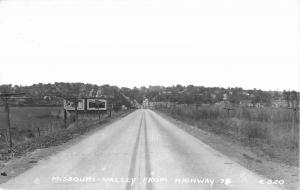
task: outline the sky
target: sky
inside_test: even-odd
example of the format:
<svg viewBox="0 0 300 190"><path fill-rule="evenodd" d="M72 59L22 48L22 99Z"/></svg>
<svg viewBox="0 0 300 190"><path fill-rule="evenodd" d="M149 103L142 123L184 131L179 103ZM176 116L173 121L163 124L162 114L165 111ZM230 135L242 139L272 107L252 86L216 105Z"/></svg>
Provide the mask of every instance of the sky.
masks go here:
<svg viewBox="0 0 300 190"><path fill-rule="evenodd" d="M300 27L299 0L293 0L153 0L0 0L0 84L30 85L34 83L73 82L80 82L96 84L108 84L127 87L155 85L162 85L167 86L179 84L186 85L197 85L211 87L241 87L246 89L281 90L300 90Z"/></svg>

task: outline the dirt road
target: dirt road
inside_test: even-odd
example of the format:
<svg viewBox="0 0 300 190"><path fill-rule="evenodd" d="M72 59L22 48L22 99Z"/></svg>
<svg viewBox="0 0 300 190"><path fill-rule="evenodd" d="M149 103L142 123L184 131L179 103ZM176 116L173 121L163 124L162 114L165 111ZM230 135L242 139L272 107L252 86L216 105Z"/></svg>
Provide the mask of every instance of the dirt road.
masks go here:
<svg viewBox="0 0 300 190"><path fill-rule="evenodd" d="M280 185L269 185L267 180L241 166L197 139L178 128L171 123L150 110L137 110L126 117L114 123L86 138L77 144L47 159L40 161L35 167L3 184L0 185L1 189L30 189L43 190L66 189L74 190L79 189L85 190L89 189L106 190L175 190L226 189L256 190L279 189Z"/></svg>

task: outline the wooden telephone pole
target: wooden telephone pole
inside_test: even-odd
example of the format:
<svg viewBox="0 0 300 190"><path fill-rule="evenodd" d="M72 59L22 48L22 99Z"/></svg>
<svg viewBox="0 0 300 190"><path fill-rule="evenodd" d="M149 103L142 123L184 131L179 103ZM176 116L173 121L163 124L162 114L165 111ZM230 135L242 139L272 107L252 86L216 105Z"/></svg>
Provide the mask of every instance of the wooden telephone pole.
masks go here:
<svg viewBox="0 0 300 190"><path fill-rule="evenodd" d="M6 114L7 133L7 135L6 136L9 147L11 147L13 146L12 139L11 131L10 114L9 101L10 99L14 99L18 98L14 96L18 96L23 95L26 93L2 93L1 95L0 93L0 98L3 100L4 104L4 110Z"/></svg>
<svg viewBox="0 0 300 190"><path fill-rule="evenodd" d="M293 111L292 127L292 131L291 129L292 135L292 140L295 140L297 138L296 135L296 127L298 126L296 121L297 117L297 113L298 109L293 107L289 107L286 109L289 109ZM294 145L293 146L294 148Z"/></svg>

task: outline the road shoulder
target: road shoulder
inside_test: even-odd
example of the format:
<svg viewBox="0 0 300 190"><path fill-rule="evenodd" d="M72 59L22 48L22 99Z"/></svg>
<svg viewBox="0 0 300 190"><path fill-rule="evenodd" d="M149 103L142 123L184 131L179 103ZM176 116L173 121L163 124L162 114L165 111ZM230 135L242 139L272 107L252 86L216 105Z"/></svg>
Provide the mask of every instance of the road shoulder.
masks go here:
<svg viewBox="0 0 300 190"><path fill-rule="evenodd" d="M299 168L288 165L284 163L277 162L272 160L266 155L262 153L257 155L257 150L253 150L253 147L247 147L235 140L226 136L220 135L215 134L208 132L202 130L197 127L190 125L178 120L171 117L161 112L155 111L155 112L172 123L176 126L210 146L246 168L260 175L264 176L268 179L277 180L284 180L284 187L288 189L299 189L298 183L299 181L298 176L299 176L298 172Z"/></svg>
<svg viewBox="0 0 300 190"><path fill-rule="evenodd" d="M7 162L0 162L0 184L4 183L13 178L23 173L38 164L39 161L48 159L50 157L75 145L79 143L84 139L98 131L103 129L107 126L121 119L132 112L127 112L117 115L112 118L107 120L107 122L99 124L95 124L92 126L88 126L92 128L83 134L74 134L71 139L58 145L54 145L44 148L37 149L31 152L25 154L20 157L13 158Z"/></svg>

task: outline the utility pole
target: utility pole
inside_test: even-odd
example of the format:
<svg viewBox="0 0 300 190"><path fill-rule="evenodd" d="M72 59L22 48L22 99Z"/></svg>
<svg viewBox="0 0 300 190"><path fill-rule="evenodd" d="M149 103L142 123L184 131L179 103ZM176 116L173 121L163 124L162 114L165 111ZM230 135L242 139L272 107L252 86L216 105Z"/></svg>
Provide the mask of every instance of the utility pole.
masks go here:
<svg viewBox="0 0 300 190"><path fill-rule="evenodd" d="M289 109L293 111L292 127L292 131L291 129L292 135L292 143L296 138L296 128L297 124L296 126L297 113L298 109L293 107L289 107L286 109ZM294 147L294 143L292 146Z"/></svg>
<svg viewBox="0 0 300 190"><path fill-rule="evenodd" d="M11 131L10 116L10 111L9 107L8 100L6 97L4 101L5 107L6 116L7 128L7 134L9 147L12 147L13 146L12 142Z"/></svg>
<svg viewBox="0 0 300 190"><path fill-rule="evenodd" d="M26 93L2 93L1 95L0 93L0 97L4 102L4 106L5 106L4 110L6 114L7 131L7 135L6 136L9 147L12 148L13 145L12 140L11 130L10 115L9 103L8 101L13 98L15 98L14 96L24 95Z"/></svg>

